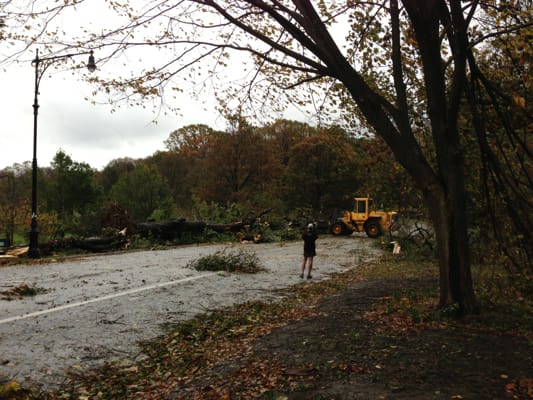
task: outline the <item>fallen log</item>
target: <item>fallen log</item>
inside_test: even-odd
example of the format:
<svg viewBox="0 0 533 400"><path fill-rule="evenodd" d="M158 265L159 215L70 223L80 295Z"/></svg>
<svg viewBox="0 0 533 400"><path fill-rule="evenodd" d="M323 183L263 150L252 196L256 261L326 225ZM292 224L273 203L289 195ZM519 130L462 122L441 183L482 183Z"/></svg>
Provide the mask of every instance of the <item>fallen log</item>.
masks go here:
<svg viewBox="0 0 533 400"><path fill-rule="evenodd" d="M218 233L235 233L240 231L247 225L243 222L235 222L237 223L225 224L207 224L206 227Z"/></svg>
<svg viewBox="0 0 533 400"><path fill-rule="evenodd" d="M206 227L206 222L196 221L187 221L183 218L177 218L171 220L141 223L137 224L135 231L142 237L152 237L164 240L171 240L183 233L188 232L197 234L198 233L203 233Z"/></svg>
<svg viewBox="0 0 533 400"><path fill-rule="evenodd" d="M40 245L40 250L42 254L50 254L59 251L78 249L93 252L104 252L116 250L124 248L128 241L127 237L120 235L107 237L81 238L72 238L56 239Z"/></svg>
<svg viewBox="0 0 533 400"><path fill-rule="evenodd" d="M272 208L264 210L257 214L251 214L246 217L243 220L227 224L207 224L207 228L212 230L218 233L237 233L243 230L248 229L253 229L256 225L261 223L261 217L263 216L272 210Z"/></svg>
<svg viewBox="0 0 533 400"><path fill-rule="evenodd" d="M260 222L261 217L273 210L269 208L257 214L251 214L242 220L227 224L213 224L200 221L188 221L183 218L177 218L169 220L140 223L135 226L135 232L142 237L150 237L162 240L172 240L184 233L190 233L197 234L204 233L207 228L217 233L237 233L250 228Z"/></svg>

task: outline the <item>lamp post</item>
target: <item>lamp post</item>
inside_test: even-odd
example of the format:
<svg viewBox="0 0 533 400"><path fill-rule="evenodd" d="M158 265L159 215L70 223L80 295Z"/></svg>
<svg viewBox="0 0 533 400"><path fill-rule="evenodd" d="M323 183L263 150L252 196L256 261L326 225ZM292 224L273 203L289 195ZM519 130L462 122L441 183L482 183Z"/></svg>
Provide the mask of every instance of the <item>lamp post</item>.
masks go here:
<svg viewBox="0 0 533 400"><path fill-rule="evenodd" d="M91 72L96 71L96 65L94 55L92 50L88 52L83 52L40 58L36 49L36 56L32 63L35 69L35 79L34 94L33 113L34 117L33 132L33 150L32 173L31 224L29 235L29 247L28 256L32 258L40 258L40 251L38 241L39 231L37 217L37 133L38 111L39 107L38 100L40 82L43 75L47 68L55 62L55 61L80 55L89 54L87 65L87 69Z"/></svg>

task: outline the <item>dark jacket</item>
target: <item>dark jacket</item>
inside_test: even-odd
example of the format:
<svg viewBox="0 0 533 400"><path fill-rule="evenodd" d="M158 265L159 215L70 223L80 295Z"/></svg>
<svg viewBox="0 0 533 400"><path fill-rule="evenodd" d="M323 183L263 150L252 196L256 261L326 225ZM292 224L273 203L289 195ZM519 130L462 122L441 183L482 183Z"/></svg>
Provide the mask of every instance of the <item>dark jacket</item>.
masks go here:
<svg viewBox="0 0 533 400"><path fill-rule="evenodd" d="M316 256L316 245L315 243L318 238L318 236L312 231L306 231L302 236L303 241L304 239L304 256L307 257L312 257Z"/></svg>

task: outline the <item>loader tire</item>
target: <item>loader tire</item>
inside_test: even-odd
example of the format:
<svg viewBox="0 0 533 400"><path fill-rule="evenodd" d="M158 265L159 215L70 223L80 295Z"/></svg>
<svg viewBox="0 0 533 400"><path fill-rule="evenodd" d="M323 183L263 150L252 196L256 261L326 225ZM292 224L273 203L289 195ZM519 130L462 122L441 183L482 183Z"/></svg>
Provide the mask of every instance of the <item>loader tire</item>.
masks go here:
<svg viewBox="0 0 533 400"><path fill-rule="evenodd" d="M382 231L380 224L376 222L369 222L364 227L366 235L371 238L377 238L381 236L383 232Z"/></svg>
<svg viewBox="0 0 533 400"><path fill-rule="evenodd" d="M333 224L332 223L330 230L331 228L331 233L336 236L339 236L344 234L345 230L344 224L337 222Z"/></svg>

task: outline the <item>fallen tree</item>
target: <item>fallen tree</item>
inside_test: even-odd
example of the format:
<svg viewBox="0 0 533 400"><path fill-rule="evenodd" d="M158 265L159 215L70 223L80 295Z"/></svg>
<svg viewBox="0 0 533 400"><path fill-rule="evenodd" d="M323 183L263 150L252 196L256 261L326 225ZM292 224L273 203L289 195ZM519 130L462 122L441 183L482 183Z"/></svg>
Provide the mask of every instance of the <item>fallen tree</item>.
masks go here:
<svg viewBox="0 0 533 400"><path fill-rule="evenodd" d="M135 226L133 233L140 235L142 237L150 237L163 240L170 240L174 239L182 233L189 232L194 234L203 233L206 227L206 223L199 221L188 221L183 218L178 218L164 221L140 223Z"/></svg>
<svg viewBox="0 0 533 400"><path fill-rule="evenodd" d="M269 208L257 213L251 213L246 217L239 221L225 224L214 224L201 221L188 221L184 218L179 218L163 221L157 221L140 223L135 226L133 233L138 234L142 237L150 237L163 240L172 240L184 233L199 234L205 233L207 228L217 233L228 233L241 234L236 237L240 238L244 232L260 228L261 223L261 218L273 209Z"/></svg>
<svg viewBox="0 0 533 400"><path fill-rule="evenodd" d="M120 250L126 248L131 243L131 239L135 236L152 239L158 241L172 241L184 234L203 235L209 230L213 231L218 234L229 233L234 234L236 239L242 242L248 241L257 243L263 241L262 229L264 224L261 218L272 209L267 209L255 214L251 214L239 221L226 224L211 224L201 221L188 221L184 218L178 218L162 221L154 221L135 224L131 224L114 235L86 238L59 238L40 244L40 251L42 255L50 255L56 252L72 250L79 250L96 253ZM27 256L28 247L9 250L3 258L8 259Z"/></svg>
<svg viewBox="0 0 533 400"><path fill-rule="evenodd" d="M124 248L130 240L125 236L120 234L115 236L105 237L81 238L66 238L53 240L43 244L41 244L40 249L42 254L51 254L58 251L73 250L77 249L92 252L105 252L112 251Z"/></svg>

